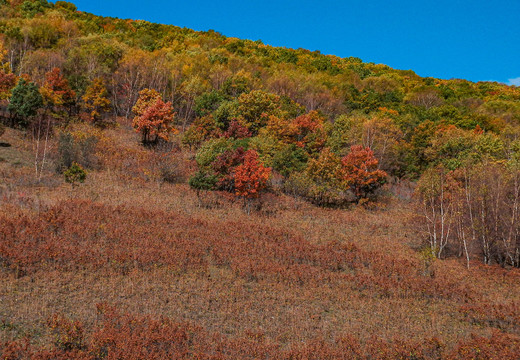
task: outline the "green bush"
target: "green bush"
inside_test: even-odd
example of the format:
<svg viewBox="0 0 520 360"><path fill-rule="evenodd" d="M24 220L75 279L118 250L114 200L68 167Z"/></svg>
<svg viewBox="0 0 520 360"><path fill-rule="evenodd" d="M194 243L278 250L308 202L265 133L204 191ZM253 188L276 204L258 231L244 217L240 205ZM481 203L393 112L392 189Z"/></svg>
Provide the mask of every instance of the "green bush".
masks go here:
<svg viewBox="0 0 520 360"><path fill-rule="evenodd" d="M290 175L291 173L301 171L305 169L308 158L308 156L304 150L294 145L290 145L279 151L275 154L272 160L272 165L273 169L277 171L281 174L286 177Z"/></svg>
<svg viewBox="0 0 520 360"><path fill-rule="evenodd" d="M68 183L71 183L73 187L77 186L77 183L82 183L86 180L87 174L85 170L78 163L74 162L73 162L71 166L64 172L65 181Z"/></svg>
<svg viewBox="0 0 520 360"><path fill-rule="evenodd" d="M194 109L196 114L200 117L208 115L214 111L219 108L220 104L226 100L226 98L221 92L215 91L210 91L212 92L207 92L201 95L195 99L195 107Z"/></svg>
<svg viewBox="0 0 520 360"><path fill-rule="evenodd" d="M206 168L210 166L220 154L224 153L224 152L232 147L232 143L228 139L222 138L211 140L203 144L199 150L196 155L196 162L200 168Z"/></svg>

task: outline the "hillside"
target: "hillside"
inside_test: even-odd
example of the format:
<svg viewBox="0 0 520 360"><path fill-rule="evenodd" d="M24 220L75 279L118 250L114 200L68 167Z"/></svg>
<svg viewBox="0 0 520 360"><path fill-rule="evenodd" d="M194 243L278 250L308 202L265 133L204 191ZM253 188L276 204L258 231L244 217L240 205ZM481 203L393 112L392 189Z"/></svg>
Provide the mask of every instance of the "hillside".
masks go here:
<svg viewBox="0 0 520 360"><path fill-rule="evenodd" d="M214 31L198 32L169 25L102 17L79 11L70 2L0 0L0 355L8 359L517 359L520 344L520 88L497 83L421 78L411 71L298 49L276 48L254 41L226 37Z"/></svg>

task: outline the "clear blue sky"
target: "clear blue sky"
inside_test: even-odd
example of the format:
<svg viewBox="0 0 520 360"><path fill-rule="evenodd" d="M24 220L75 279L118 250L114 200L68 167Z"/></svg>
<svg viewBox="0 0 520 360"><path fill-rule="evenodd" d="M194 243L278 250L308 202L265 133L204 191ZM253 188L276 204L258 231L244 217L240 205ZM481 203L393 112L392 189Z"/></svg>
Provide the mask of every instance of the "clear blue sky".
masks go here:
<svg viewBox="0 0 520 360"><path fill-rule="evenodd" d="M432 76L442 78L462 78L474 81L493 80L520 85L520 0L405 0L401 1L383 0L348 1L318 0L265 0L261 1L243 0L212 1L208 0L157 0L153 1L121 0L72 0L80 10L100 15L145 20L200 30L213 29L227 36L258 40L270 45L315 50L344 57L355 56L365 61L386 64L397 69L410 69L422 76Z"/></svg>

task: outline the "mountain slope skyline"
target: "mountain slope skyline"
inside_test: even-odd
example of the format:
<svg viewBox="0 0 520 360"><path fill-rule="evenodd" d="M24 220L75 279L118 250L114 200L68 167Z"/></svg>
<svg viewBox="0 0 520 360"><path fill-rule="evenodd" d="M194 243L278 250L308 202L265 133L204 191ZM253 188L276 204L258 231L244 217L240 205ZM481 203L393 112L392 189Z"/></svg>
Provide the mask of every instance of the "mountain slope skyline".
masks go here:
<svg viewBox="0 0 520 360"><path fill-rule="evenodd" d="M119 0L108 2L79 0L75 2L79 10L106 16L145 20L151 22L175 25L201 31L213 29L226 36L254 40L260 39L271 46L316 50L342 57L357 56L365 62L381 63L396 69L412 70L421 76L448 79L464 79L472 81L495 81L511 85L520 85L520 44L515 40L520 33L520 26L515 17L520 11L520 4L502 1L492 3L460 1L455 3L444 1L429 5L406 1L398 7L379 1L374 1L368 4L338 3L334 1L326 1L319 6L307 1L300 2L288 1L281 2L243 3L232 1L216 4L206 1L169 4L164 1L156 1L152 6L132 0L123 2Z"/></svg>

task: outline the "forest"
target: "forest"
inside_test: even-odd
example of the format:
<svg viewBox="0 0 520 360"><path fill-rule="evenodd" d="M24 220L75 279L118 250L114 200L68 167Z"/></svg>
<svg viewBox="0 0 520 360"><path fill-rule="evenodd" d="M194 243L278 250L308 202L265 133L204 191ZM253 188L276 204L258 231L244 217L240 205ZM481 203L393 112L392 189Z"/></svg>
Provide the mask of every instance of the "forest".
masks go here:
<svg viewBox="0 0 520 360"><path fill-rule="evenodd" d="M518 359L520 346L520 87L500 83L420 77L411 70L398 70L352 57L342 58L314 51L269 46L262 42L228 37L212 30L202 32L144 21L104 17L82 12L71 2L39 0L0 0L0 356L6 359Z"/></svg>

